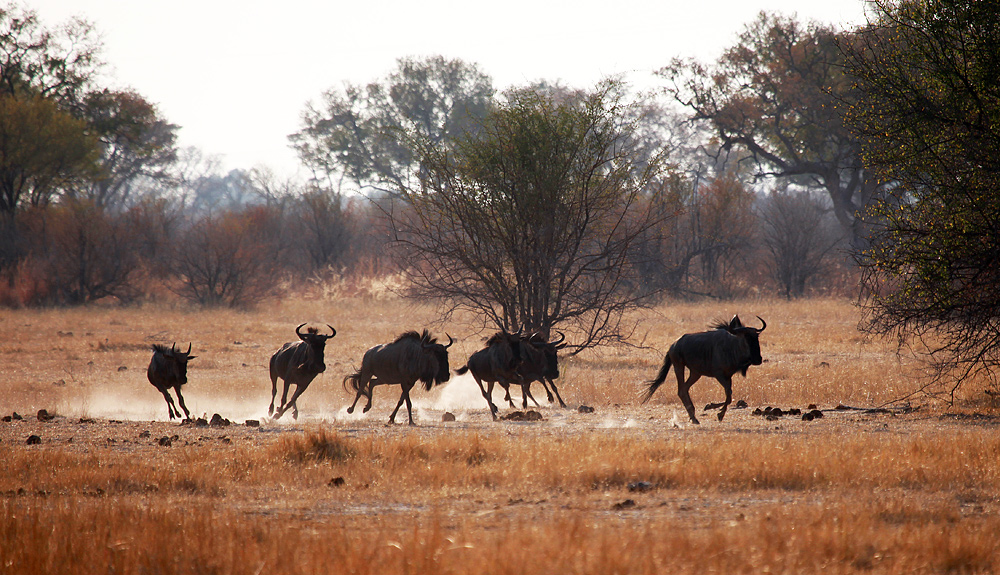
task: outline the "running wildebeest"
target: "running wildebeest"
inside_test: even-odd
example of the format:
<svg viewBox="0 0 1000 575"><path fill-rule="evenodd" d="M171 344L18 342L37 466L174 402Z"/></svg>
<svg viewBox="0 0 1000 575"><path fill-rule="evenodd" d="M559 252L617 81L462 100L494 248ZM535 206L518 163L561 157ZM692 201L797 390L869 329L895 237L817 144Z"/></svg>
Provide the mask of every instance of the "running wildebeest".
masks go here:
<svg viewBox="0 0 1000 575"><path fill-rule="evenodd" d="M187 383L187 362L197 356L190 355L191 349L191 343L186 353L176 349L175 342L170 348L157 344L152 345L153 355L147 370L147 377L149 381L163 396L167 402L170 419L181 418L181 411L177 409L169 392L172 387L177 395L178 402L184 413L184 419L190 419L190 415L181 393L181 386Z"/></svg>
<svg viewBox="0 0 1000 575"><path fill-rule="evenodd" d="M732 376L739 371L745 377L749 366L763 364L758 336L766 327L766 322L758 316L762 324L761 328L744 327L735 315L728 324L723 321L711 326L711 331L683 335L671 345L664 359L664 364L655 379L647 383L649 387L643 395L642 402L646 402L666 379L669 370L673 365L678 384L678 394L692 422L698 424L689 391L692 385L702 376L712 377L718 380L725 392L725 402L708 404L705 409L721 408L717 418L722 421L731 402ZM689 378L684 379L685 366L690 370Z"/></svg>
<svg viewBox="0 0 1000 575"><path fill-rule="evenodd" d="M492 401L492 391L495 383L499 383L507 392L506 399L510 402L509 385L516 383L522 383L522 379L518 372L518 368L522 360L522 337L518 334L512 334L503 330L493 335L487 342L486 347L473 353L466 364L455 371L459 375L464 375L467 371L471 372L489 406L493 420L497 419L498 408ZM483 387L484 380L488 387Z"/></svg>
<svg viewBox="0 0 1000 575"><path fill-rule="evenodd" d="M303 323L296 328L295 332L302 341L286 343L270 357L269 372L272 385L272 398L267 414L278 420L289 407L293 407L293 420L298 418L297 399L308 387L318 374L325 371L324 354L326 341L336 336L336 330L327 323L332 333L328 335L319 334L317 329L313 327L308 328L306 333L301 333L301 328L307 324ZM274 407L278 378L283 379L284 384L280 407L276 411ZM290 400L286 401L289 389L291 384L296 384L296 389Z"/></svg>
<svg viewBox="0 0 1000 575"><path fill-rule="evenodd" d="M529 387L531 382L540 381L545 389L549 403L553 402L553 390L561 405L564 409L566 405L559 394L554 379L559 377L558 359L557 354L558 350L566 347L565 341L565 335L560 333L559 339L549 343L540 333L536 332L522 340L522 353L523 359L517 370L522 379L522 386L524 398L523 407L527 408L527 398L535 399L530 394Z"/></svg>
<svg viewBox="0 0 1000 575"><path fill-rule="evenodd" d="M391 343L377 345L367 350L363 357L361 370L344 378L344 388L356 392L356 398L347 411L352 414L358 401L363 394L368 400L362 412L368 412L372 407L373 388L378 385L401 385L402 390L400 398L389 419L389 424L393 424L398 411L405 401L408 411L410 425L414 425L411 402L409 393L418 380L424 382L426 390L448 381L450 377L447 348L455 342L449 334L449 344L443 346L425 329L422 334L412 331L404 333Z"/></svg>

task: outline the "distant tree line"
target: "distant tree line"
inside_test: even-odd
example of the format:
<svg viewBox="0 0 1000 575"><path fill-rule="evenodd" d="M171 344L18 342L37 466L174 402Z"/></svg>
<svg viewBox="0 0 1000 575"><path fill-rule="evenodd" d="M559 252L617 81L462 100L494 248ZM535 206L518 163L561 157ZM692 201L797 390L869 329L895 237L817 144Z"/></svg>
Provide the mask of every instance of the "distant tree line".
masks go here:
<svg viewBox="0 0 1000 575"><path fill-rule="evenodd" d="M555 121L627 122L628 130L599 136L584 123L568 138L609 138L597 156L628 139L628 156L618 153L586 178L617 194L622 185L632 186L621 243L590 244L588 264L535 292L535 303L516 311L518 282L484 293L479 309L492 310L506 289L508 322L547 328L569 317L620 302L650 302L666 295L726 297L767 294L798 297L815 293L844 293L853 270L844 256L833 204L816 194L812 186L781 182L763 189L740 163L700 152L695 141L705 142L709 134L655 98L631 98L622 84L612 81L589 92L540 83L510 92L507 109L488 76L472 64L438 57L400 60L396 69L364 86L347 85L329 92L303 112L303 128L290 138L313 177L306 181L281 180L262 167L223 173L216 159L176 145L176 130L140 93L102 85L101 44L91 24L78 19L50 29L32 11L13 4L0 8L0 303L6 306L79 304L180 297L205 305L240 306L341 278L408 272L412 285L428 296L448 297L429 288L442 284L448 262L391 257L420 244L403 232L430 229L414 225L424 199L464 184L465 176L448 182L452 159L491 126L498 146L504 146L503 130L516 128L520 115L544 119L552 105L564 106ZM614 110L584 110L602 90L615 98ZM559 139L524 144L546 146L582 171L580 158L562 153ZM559 314L545 307L552 289L567 297ZM509 230L513 237L530 233L538 226L526 220ZM615 195L591 215L613 211L622 196ZM576 224L567 219L560 234L569 234ZM599 326L608 320L598 315L585 320ZM535 218L554 214L535 205ZM597 280L602 269L624 270ZM520 178L552 176L522 171ZM498 261L498 277L506 273L505 263ZM479 289L464 283L467 297ZM481 207L473 194L469 210ZM598 299L579 300L587 292ZM492 160L480 158L482 170Z"/></svg>

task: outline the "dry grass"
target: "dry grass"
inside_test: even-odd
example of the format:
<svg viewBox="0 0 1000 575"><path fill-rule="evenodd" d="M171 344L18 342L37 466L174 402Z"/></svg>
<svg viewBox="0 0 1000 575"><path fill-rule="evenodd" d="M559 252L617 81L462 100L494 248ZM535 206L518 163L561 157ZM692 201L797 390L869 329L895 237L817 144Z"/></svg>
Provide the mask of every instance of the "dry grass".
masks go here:
<svg viewBox="0 0 1000 575"><path fill-rule="evenodd" d="M472 317L437 327L434 308L370 299L289 301L267 311L206 313L148 308L4 312L0 325L0 415L18 411L25 419L0 424L0 573L635 573L768 572L988 573L1000 570L1000 421L992 413L930 405L900 416L829 411L821 421L767 420L733 409L721 424L709 416L699 428L685 424L680 404L667 385L645 406L635 402L639 383L654 376L667 346L679 335L736 312L769 320L761 345L766 363L735 382L735 397L756 405L882 405L915 388L908 365L883 346L862 340L851 304L834 300L665 305L646 317L646 348L601 348L564 361L560 389L571 408L584 403L597 409L591 414L545 406L539 423L493 423L473 382L460 378L430 393L419 392L418 428L384 426L397 395L379 387L371 414L346 416L349 397L339 383L369 346L422 327L457 337L451 367L483 344ZM151 342L193 342L194 352L185 399L197 414L219 413L237 422L262 416L270 399L266 360L302 321L333 324L339 333L328 345L327 370L300 399L301 418L261 426L199 427L166 422L166 407L144 377ZM722 388L709 379L692 388L696 404L719 400ZM49 423L32 417L42 407L61 415ZM441 423L443 410L455 412L458 422ZM41 436L41 445L25 445L28 434Z"/></svg>

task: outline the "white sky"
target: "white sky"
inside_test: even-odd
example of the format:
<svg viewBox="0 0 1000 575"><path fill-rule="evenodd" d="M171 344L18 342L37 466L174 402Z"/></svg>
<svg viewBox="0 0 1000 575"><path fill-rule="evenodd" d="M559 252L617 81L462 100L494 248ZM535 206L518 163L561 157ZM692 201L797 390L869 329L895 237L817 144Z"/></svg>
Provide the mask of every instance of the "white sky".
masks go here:
<svg viewBox="0 0 1000 575"><path fill-rule="evenodd" d="M722 0L714 2L655 0L508 0L501 2L434 0L240 0L21 0L38 13L44 25L52 27L76 15L94 22L104 41L104 55L120 88L130 87L158 106L165 119L180 126L179 145L199 147L205 154L219 155L225 169L268 166L281 176L296 176L299 163L286 138L300 128L300 115L307 102L318 100L324 90L349 82L364 83L387 75L398 57L440 55L478 64L498 89L542 79L588 88L606 75L625 73L635 85L649 85L651 72L682 56L712 61L762 9L847 27L864 21L864 0Z"/></svg>

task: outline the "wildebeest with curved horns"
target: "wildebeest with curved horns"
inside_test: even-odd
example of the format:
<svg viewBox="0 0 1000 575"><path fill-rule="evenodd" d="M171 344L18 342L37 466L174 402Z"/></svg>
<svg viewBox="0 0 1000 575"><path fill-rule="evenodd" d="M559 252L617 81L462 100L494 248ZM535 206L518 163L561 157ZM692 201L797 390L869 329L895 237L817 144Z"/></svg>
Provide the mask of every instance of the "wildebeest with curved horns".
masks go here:
<svg viewBox="0 0 1000 575"><path fill-rule="evenodd" d="M344 388L357 392L354 401L347 411L352 414L360 397L364 395L368 400L362 412L368 412L372 407L373 388L378 385L401 385L402 390L400 398L389 419L389 424L393 424L398 411L405 401L408 411L410 425L414 425L411 402L409 392L418 380L423 382L428 391L434 386L448 381L450 377L447 348L455 342L449 334L449 344L445 345L440 343L425 329L422 334L412 331L404 333L391 343L377 345L367 350L363 357L361 370L344 378Z"/></svg>
<svg viewBox="0 0 1000 575"><path fill-rule="evenodd" d="M524 394L523 406L527 407L526 398L534 400L529 391L530 382L540 381L545 389L549 403L553 402L553 391L564 409L566 405L558 392L554 379L559 378L559 373L557 351L566 347L565 334L559 333L559 339L549 342L540 332L535 332L522 340L522 353L523 359L517 370L522 379L522 387Z"/></svg>
<svg viewBox="0 0 1000 575"><path fill-rule="evenodd" d="M303 323L298 326L295 331L301 341L286 343L270 357L269 373L272 384L272 397L268 412L275 419L279 419L289 407L293 407L293 420L298 418L297 399L308 387L318 374L325 371L324 354L326 341L336 336L336 330L327 323L332 333L328 335L319 334L317 329L313 327L308 328L306 333L301 332L301 328L307 324ZM280 407L275 412L274 405L278 378L283 379L284 385ZM290 400L286 401L289 389L291 384L296 384L296 389Z"/></svg>
<svg viewBox="0 0 1000 575"><path fill-rule="evenodd" d="M663 365L656 378L648 383L648 387L641 400L644 404L666 379L669 370L673 365L678 384L678 394L694 424L699 424L689 392L692 385L702 376L712 377L718 380L725 392L725 402L710 404L705 409L721 407L718 417L719 421L723 420L732 396L732 376L739 371L745 377L749 366L763 364L758 336L766 328L766 322L757 315L762 324L761 328L744 327L738 317L734 316L728 324L723 321L711 326L711 331L682 335L668 350ZM684 379L685 366L690 370L689 378Z"/></svg>
<svg viewBox="0 0 1000 575"><path fill-rule="evenodd" d="M178 402L184 413L184 419L190 419L190 415L181 393L181 386L187 383L187 362L197 356L190 355L191 349L191 343L186 353L176 349L176 342L169 348L163 345L156 344L152 345L153 355L147 370L147 377L149 381L163 396L167 402L169 419L181 418L181 412L177 408L168 390L173 388L177 396Z"/></svg>
<svg viewBox="0 0 1000 575"><path fill-rule="evenodd" d="M495 383L499 383L507 392L506 400L510 401L509 384L522 384L523 380L518 373L518 368L522 361L522 338L520 334L512 334L503 329L488 339L485 347L473 353L465 365L456 370L457 375L463 375L470 371L490 409L493 420L497 419L498 408L492 401L492 391ZM483 382L488 384L484 387Z"/></svg>

